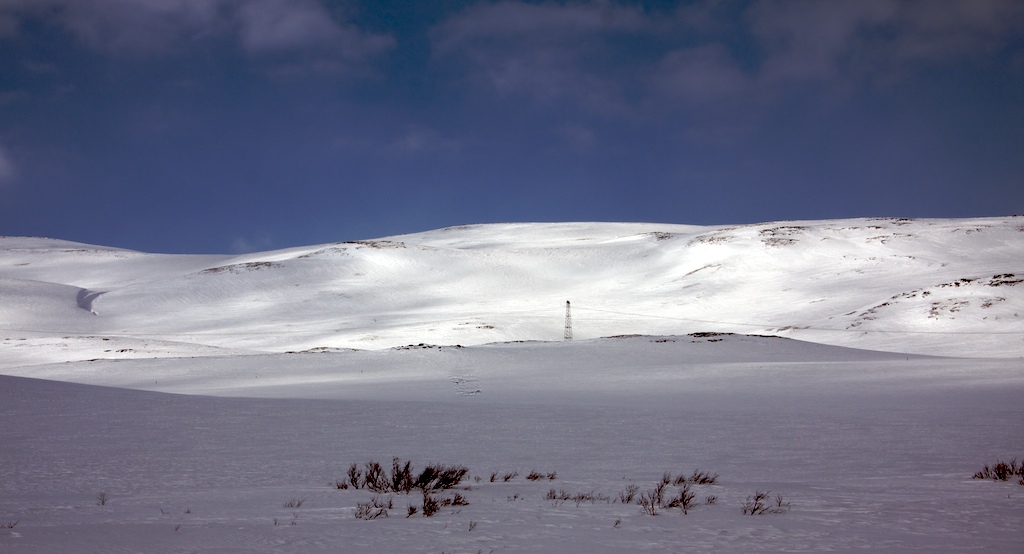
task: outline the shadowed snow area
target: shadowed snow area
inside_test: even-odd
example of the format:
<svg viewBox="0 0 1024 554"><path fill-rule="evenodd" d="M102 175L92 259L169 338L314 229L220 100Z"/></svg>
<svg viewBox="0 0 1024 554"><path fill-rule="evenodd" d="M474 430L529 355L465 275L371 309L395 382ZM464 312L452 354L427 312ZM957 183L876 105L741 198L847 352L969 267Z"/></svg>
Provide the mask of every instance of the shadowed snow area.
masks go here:
<svg viewBox="0 0 1024 554"><path fill-rule="evenodd" d="M1024 457L1024 266L1024 217L962 220L852 220L707 227L642 224L527 224L470 226L381 239L235 256L154 255L38 238L0 239L0 552L720 552L763 551L1020 552L1024 541L1024 485L971 477L985 466ZM463 464L470 473L456 488L434 496L467 501L423 518L423 494L338 487L351 465L379 461L390 475L392 456L411 461L416 471L429 464ZM686 485L695 498L686 513L668 501L684 492L680 478L699 470L719 475L715 483ZM664 505L653 516L638 503L669 473ZM747 516L742 509L761 490L780 513ZM562 341L565 301L572 300L574 341ZM392 505L377 519L356 517L375 502Z"/></svg>

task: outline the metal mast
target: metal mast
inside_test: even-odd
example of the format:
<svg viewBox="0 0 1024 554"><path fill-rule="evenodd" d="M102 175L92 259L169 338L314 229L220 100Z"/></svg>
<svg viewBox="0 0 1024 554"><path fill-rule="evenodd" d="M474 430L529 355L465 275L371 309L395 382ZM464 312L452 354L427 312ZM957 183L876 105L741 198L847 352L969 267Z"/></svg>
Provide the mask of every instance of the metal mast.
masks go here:
<svg viewBox="0 0 1024 554"><path fill-rule="evenodd" d="M571 341L573 338L571 314L570 303L567 299L566 304L565 318L564 337L564 341Z"/></svg>

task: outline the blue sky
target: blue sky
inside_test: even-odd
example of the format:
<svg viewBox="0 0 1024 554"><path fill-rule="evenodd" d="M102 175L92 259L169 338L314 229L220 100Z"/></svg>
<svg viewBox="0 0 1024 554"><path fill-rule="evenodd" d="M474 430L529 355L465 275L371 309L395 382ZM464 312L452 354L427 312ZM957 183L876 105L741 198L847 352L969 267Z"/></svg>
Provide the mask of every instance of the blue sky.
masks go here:
<svg viewBox="0 0 1024 554"><path fill-rule="evenodd" d="M961 217L1024 213L1024 3L1017 0L939 0L615 2L276 0L0 0L0 234L44 236L158 252L238 252L375 237L469 223L517 221L636 221L706 224L872 216Z"/></svg>

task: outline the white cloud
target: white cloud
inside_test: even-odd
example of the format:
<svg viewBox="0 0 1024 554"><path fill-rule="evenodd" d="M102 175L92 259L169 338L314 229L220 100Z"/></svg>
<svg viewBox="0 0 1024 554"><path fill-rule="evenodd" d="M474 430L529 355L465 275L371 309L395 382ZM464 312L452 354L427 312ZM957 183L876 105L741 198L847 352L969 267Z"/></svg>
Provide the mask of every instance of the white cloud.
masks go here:
<svg viewBox="0 0 1024 554"><path fill-rule="evenodd" d="M734 105L743 102L771 103L801 87L814 86L844 94L911 77L924 66L984 60L1024 35L1024 2L1013 0L865 0L826 3L819 0L766 0L743 7L714 0L691 2L670 14L607 2L533 3L514 1L475 4L435 26L430 34L436 60L453 63L465 73L467 82L502 96L519 96L544 104L570 105L610 117L652 116L665 110ZM622 44L638 45L632 54L623 54Z"/></svg>
<svg viewBox="0 0 1024 554"><path fill-rule="evenodd" d="M756 4L746 13L752 33L767 56L759 69L762 77L772 80L788 81L832 78L840 72L839 62L851 53L859 30L889 20L895 12L896 4L888 0L859 0L855 2L767 2Z"/></svg>
<svg viewBox="0 0 1024 554"><path fill-rule="evenodd" d="M461 151L462 147L461 142L443 136L433 129L417 126L412 126L404 133L388 144L387 150L407 154L440 153L456 153Z"/></svg>
<svg viewBox="0 0 1024 554"><path fill-rule="evenodd" d="M508 1L493 4L480 3L447 20L433 30L434 46L442 51L459 49L467 43L483 40L519 40L530 38L532 43L564 44L596 33L615 32L634 32L650 26L650 22L639 9L602 3L560 5L556 4L529 4L517 1Z"/></svg>
<svg viewBox="0 0 1024 554"><path fill-rule="evenodd" d="M310 2L291 2L284 0L254 0L241 5L237 12L237 17L240 23L240 37L243 45L248 51L258 52L288 49L333 42L339 40L343 31L330 17L323 6Z"/></svg>
<svg viewBox="0 0 1024 554"><path fill-rule="evenodd" d="M591 128L576 124L570 124L557 127L554 131L574 152L580 153L592 150L598 143L598 138L595 132Z"/></svg>
<svg viewBox="0 0 1024 554"><path fill-rule="evenodd" d="M926 0L860 0L856 2L829 2L778 0L756 3L747 14L752 31L767 54L759 75L767 82L835 81L842 82L869 79L898 79L912 72L922 64L939 64L982 58L1021 36L1024 25L1024 3L1014 0L949 0L941 2Z"/></svg>
<svg viewBox="0 0 1024 554"><path fill-rule="evenodd" d="M17 169L7 150L2 146L0 146L0 186L8 185L13 182L17 175Z"/></svg>
<svg viewBox="0 0 1024 554"><path fill-rule="evenodd" d="M319 0L0 0L0 36L14 36L21 21L28 19L41 19L58 25L83 44L95 50L119 55L144 56L169 53L195 42L214 37L234 37L246 53L261 54L316 47L319 55L330 55L353 63L393 48L393 36L366 33L348 23L336 20Z"/></svg>
<svg viewBox="0 0 1024 554"><path fill-rule="evenodd" d="M465 145L462 140L444 134L433 128L414 124L401 128L384 130L376 134L338 135L324 145L333 151L359 156L381 156L385 158L401 157L408 158L423 155L455 155L462 152Z"/></svg>
<svg viewBox="0 0 1024 554"><path fill-rule="evenodd" d="M253 239L239 236L233 241L231 247L234 254L244 254L270 250L274 248L274 242L268 235Z"/></svg>
<svg viewBox="0 0 1024 554"><path fill-rule="evenodd" d="M51 5L52 19L82 43L96 50L129 55L145 55L163 52L183 42L216 34L224 29L223 12L230 4L229 0L190 1L186 0L40 0Z"/></svg>
<svg viewBox="0 0 1024 554"><path fill-rule="evenodd" d="M314 1L296 0L252 0L241 5L236 13L240 26L240 38L245 50L256 53L312 47L324 47L333 49L347 59L358 59L383 52L394 47L394 39L389 35L373 35L364 33L352 25L336 22L322 5Z"/></svg>
<svg viewBox="0 0 1024 554"><path fill-rule="evenodd" d="M1019 40L1024 34L1024 4L1016 0L954 0L943 5L946 9L936 9L933 3L918 0L904 4L896 23L905 30L889 42L898 57L907 60L943 61L952 58L971 58L989 54L1015 39Z"/></svg>
<svg viewBox="0 0 1024 554"><path fill-rule="evenodd" d="M600 59L609 47L608 38L648 31L656 27L656 23L637 8L611 5L607 3L549 4L530 4L510 1L493 4L480 3L448 19L430 30L435 57L466 63L472 81L501 95L521 95L543 102L570 101L590 111L621 115L624 109L620 80L612 74L614 68Z"/></svg>
<svg viewBox="0 0 1024 554"><path fill-rule="evenodd" d="M657 92L696 103L715 102L725 99L732 100L749 90L751 83L751 78L741 70L725 48L719 44L709 44L691 48L681 49L670 52L661 60L654 72L652 83Z"/></svg>
<svg viewBox="0 0 1024 554"><path fill-rule="evenodd" d="M0 39L5 38L12 38L17 36L19 29L19 22L18 18L10 14L7 14L0 12Z"/></svg>

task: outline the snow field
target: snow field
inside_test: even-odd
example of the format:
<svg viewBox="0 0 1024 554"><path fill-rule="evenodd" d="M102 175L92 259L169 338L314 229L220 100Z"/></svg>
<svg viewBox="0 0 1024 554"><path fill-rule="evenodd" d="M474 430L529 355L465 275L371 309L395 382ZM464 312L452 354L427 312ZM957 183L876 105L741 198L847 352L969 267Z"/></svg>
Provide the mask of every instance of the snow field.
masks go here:
<svg viewBox="0 0 1024 554"><path fill-rule="evenodd" d="M0 545L12 552L206 551L521 552L853 551L868 548L904 551L1018 551L1024 540L1020 485L970 479L983 465L1024 452L1019 428L1024 380L1018 360L970 360L918 357L840 349L775 338L731 336L681 336L444 348L77 363L38 367L44 377L105 383L116 388L0 376L2 431L0 518L20 523L0 533ZM375 460L389 467L392 455L411 461L417 469L429 463L466 465L471 476L459 490L471 505L445 508L431 518L404 518L407 505L421 502L420 495L394 494L390 517L367 521L354 518L355 509L375 495L365 490L336 490L349 465ZM630 483L647 492L667 472L688 474L697 469L720 474L716 485L694 487L699 497L718 496L715 505L698 504L685 516L677 509L649 517L637 505L614 502ZM758 489L781 494L792 508L782 515L744 516L740 505ZM609 500L575 504L544 499L551 488L571 494L592 492ZM490 472L520 472L511 482L489 483ZM554 481L526 481L532 470L558 473ZM104 507L95 504L101 490L111 498ZM184 396L130 389L161 388ZM284 508L290 500L305 500L299 508Z"/></svg>

